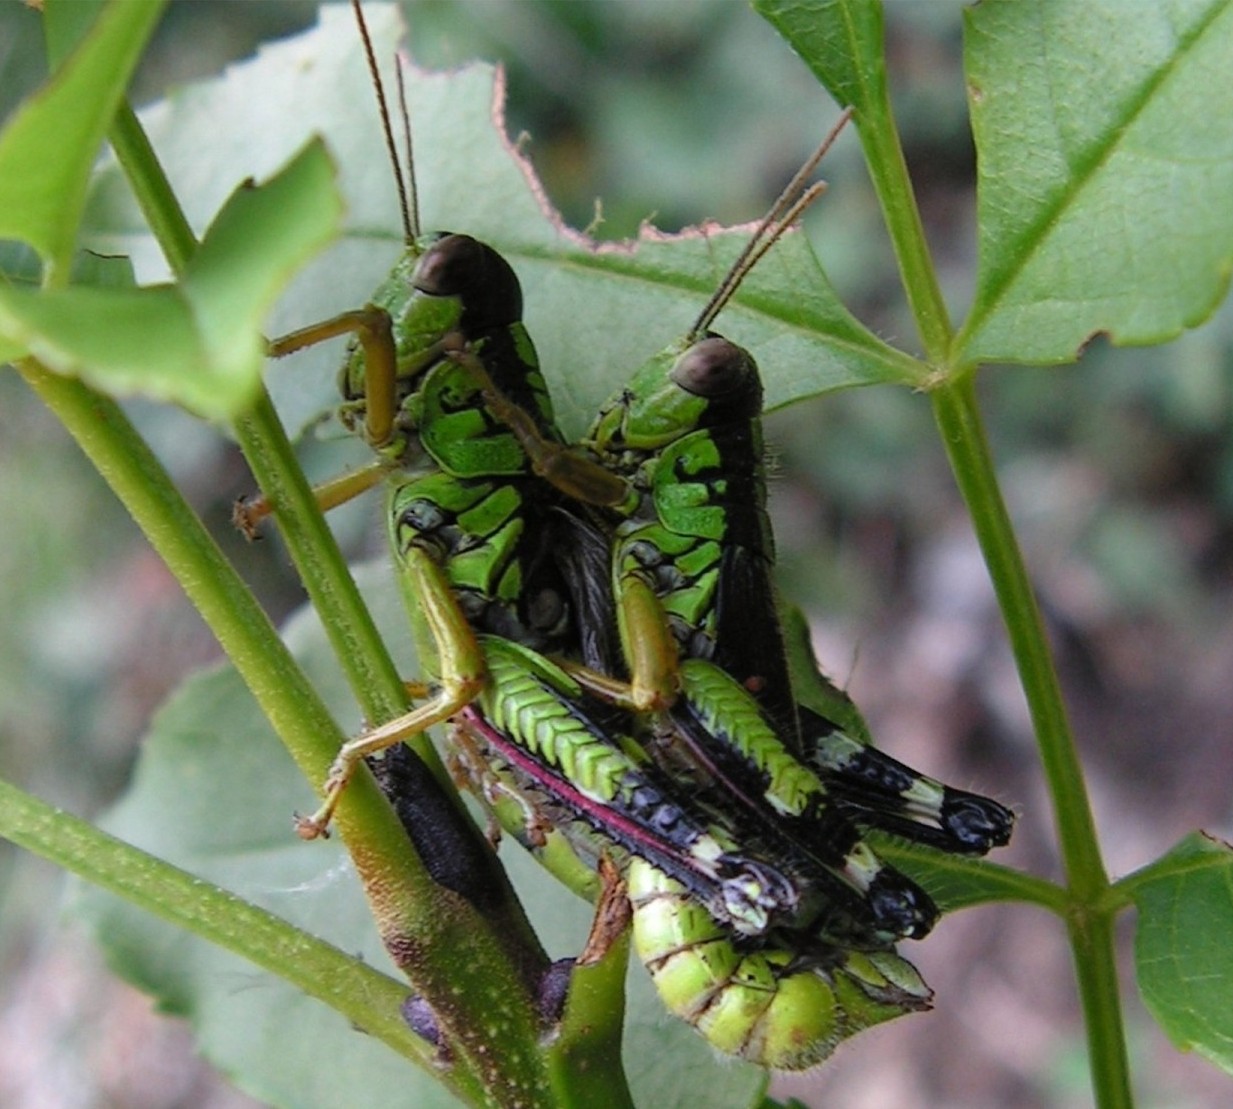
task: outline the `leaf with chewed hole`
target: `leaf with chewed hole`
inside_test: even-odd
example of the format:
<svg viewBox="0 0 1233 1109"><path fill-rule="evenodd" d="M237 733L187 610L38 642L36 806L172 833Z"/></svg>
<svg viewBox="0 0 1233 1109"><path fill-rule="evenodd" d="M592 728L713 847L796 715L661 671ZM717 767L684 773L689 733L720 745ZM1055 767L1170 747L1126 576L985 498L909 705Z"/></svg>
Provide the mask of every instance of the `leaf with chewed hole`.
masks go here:
<svg viewBox="0 0 1233 1109"><path fill-rule="evenodd" d="M265 346L261 331L268 308L303 262L330 239L341 210L329 157L320 142L312 142L270 180L260 185L242 184L223 207L178 283L138 287L72 285L40 291L20 286L0 287L0 334L54 372L81 378L102 392L115 396L137 395L178 403L204 416L220 420L234 417L256 399L265 365Z"/></svg>
<svg viewBox="0 0 1233 1109"><path fill-rule="evenodd" d="M579 434L600 402L630 377L639 364L687 331L750 230L713 227L667 236L648 228L637 242L599 245L566 228L548 203L528 161L505 135L503 74L491 66L475 64L440 75L409 69L407 86L417 159L416 172L423 229L465 232L487 241L511 261L524 287L528 328L535 338L564 431ZM263 176L313 134L322 134L337 163L347 208L342 235L324 256L307 267L270 318L268 333L278 334L365 304L398 257L404 243L399 208L362 50L348 11L326 6L317 29L261 47L254 58L231 66L221 77L191 84L141 116L194 224L208 219L239 175ZM750 349L766 371L768 405L774 407L824 390L887 380L914 380L920 367L867 330L843 308L805 238L793 232L759 264L716 327ZM288 428L297 432L337 403L336 374L342 343L304 351L271 366L266 380ZM114 166L101 173L90 214L98 250L132 255L143 280L159 278L158 256ZM392 59L402 31L393 7L366 6L377 59Z"/></svg>

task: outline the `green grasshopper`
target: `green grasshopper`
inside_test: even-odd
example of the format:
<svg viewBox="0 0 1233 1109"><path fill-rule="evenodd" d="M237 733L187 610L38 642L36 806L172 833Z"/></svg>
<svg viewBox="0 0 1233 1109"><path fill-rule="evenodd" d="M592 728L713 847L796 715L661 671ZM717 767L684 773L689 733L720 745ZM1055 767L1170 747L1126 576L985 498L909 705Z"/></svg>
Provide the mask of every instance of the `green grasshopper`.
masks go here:
<svg viewBox="0 0 1233 1109"><path fill-rule="evenodd" d="M707 330L749 270L815 194L812 190L788 207L812 161L784 192L684 339L651 360L604 406L578 451L544 440L516 406L496 404L535 461L536 471L579 502L607 507L614 533L612 574L623 657L588 657L588 666L611 673L628 672L635 709L670 710L676 733L691 736L694 755L733 792L761 793L763 805L783 817L802 816L802 810L782 802L785 772L800 780L799 756L816 769L811 794L832 794L835 804L863 826L878 827L956 853L981 853L1008 840L1014 815L991 799L947 788L851 737L827 715L816 667L792 685L772 580L773 542L766 513L760 426L761 386L756 365L746 351ZM677 658L711 661L750 690L778 740L753 743L747 728L716 745L716 724L690 695L678 696L688 671ZM596 471L612 486L600 498ZM579 606L585 609L587 594L578 590ZM588 621L602 618L592 607Z"/></svg>
<svg viewBox="0 0 1233 1109"><path fill-rule="evenodd" d="M716 335L696 339L670 364L662 357L647 364L593 426L589 442L601 445L602 458L627 458L633 486L647 486L649 504L617 527L616 578L646 584L656 595L681 656L712 661L747 687L788 751L808 761L836 802L860 824L884 829L947 851L977 855L1008 841L1014 815L993 800L942 785L860 742L838 726L827 711L833 702L816 666L798 666L795 683L789 674L786 646L777 616L780 606L771 577L775 551L766 515L760 427L761 390L756 365L748 353ZM771 765L750 746L716 753L731 757L733 770L771 776ZM698 700L687 696L676 700L671 713L679 730L714 732L693 710ZM703 334L724 301L716 299L695 325L693 335ZM686 417L676 429L669 428L665 413L675 410ZM735 267L728 284L733 287L739 272Z"/></svg>
<svg viewBox="0 0 1233 1109"><path fill-rule="evenodd" d="M494 250L466 236L448 235L409 251L367 307L299 331L270 345L278 356L347 331L358 335L340 376L344 417L383 457L370 471L324 488L321 500L328 507L390 474L389 530L422 657L435 672L441 687L425 704L345 745L331 770L324 803L315 815L299 819L300 834L309 839L324 832L346 783L361 760L458 713L484 692L490 705L523 709L514 683L531 664L494 680L489 673L489 657L504 658L497 637L481 645L479 635L504 636L525 646L567 651L574 632L552 562L545 557L553 531L546 486L531 477L528 459L510 432L484 408L480 383L493 383L517 402L544 435L555 435L551 406L530 340L521 324L521 292L512 269ZM798 889L778 868L737 853L738 843L718 839L707 816L664 796L671 791L655 768L642 768L594 730L535 753L552 768L541 787L559 796L583 774L578 751L606 749L608 776L581 793L590 806L574 806L581 817L622 829L609 837L640 849L705 899L717 918L742 934L760 934L797 911ZM250 528L271 508L259 501L243 509ZM407 471L414 464L429 472L413 477ZM446 357L467 347L466 357Z"/></svg>
<svg viewBox="0 0 1233 1109"><path fill-rule="evenodd" d="M463 365L442 356L450 348L470 343L483 352L486 374L520 397L546 434L554 434L550 404L529 338L520 323L521 293L511 268L494 250L464 235L445 235L418 253L411 250L366 308L305 329L270 345L277 357L338 334L357 330L360 337L341 374L345 416L383 457L375 467L318 490L323 507L332 507L390 473L397 478L391 495L402 578L417 600L409 605L421 654L437 679L438 689L423 705L345 745L332 767L322 808L298 824L307 839L324 832L347 781L363 758L448 718L473 699L485 682L485 666L474 628L506 632L532 643L549 643L566 622L560 605L565 591L554 587L552 565L537 555L540 544L526 516L528 503L517 488L531 476L514 437L495 428L479 402L480 390ZM261 501L242 510L249 528L270 508ZM460 528L468 537L470 551L445 552ZM412 464L431 471L416 479L405 476Z"/></svg>
<svg viewBox="0 0 1233 1109"><path fill-rule="evenodd" d="M505 639L479 639L476 630L496 632L538 646L568 650L571 621L542 542L533 538L549 504L541 488L532 490L526 455L486 407L481 387L490 384L528 413L542 439L553 440L551 409L518 315L520 299L512 272L493 251L465 237L447 236L400 266L369 308L299 332L272 347L280 355L344 331L358 332L361 344L342 374L347 416L384 458L372 473L397 472L391 499L391 529L425 658L435 659L441 688L425 705L345 746L331 774L324 806L300 825L307 836L322 833L347 780L362 758L450 716L500 724L489 732L518 740L504 748L511 764L571 821L588 823L604 845L616 844L688 893L726 935L789 935L787 952L846 934L879 949L905 930L821 917L816 905L801 911L802 891L813 895L816 876L781 871L758 856L763 842L777 842L773 826L760 830L757 845L731 835L722 791L712 811L686 803L656 769L625 753L623 740L595 727L543 743L561 706L574 719L584 692ZM419 451L438 469L411 479L402 471ZM323 500L352 494L368 477L329 488ZM528 676L551 696L539 703L523 687ZM519 734L506 708L534 726ZM464 345L471 353L455 361L441 356ZM492 666L511 662L494 681ZM606 768L596 777L594 759Z"/></svg>

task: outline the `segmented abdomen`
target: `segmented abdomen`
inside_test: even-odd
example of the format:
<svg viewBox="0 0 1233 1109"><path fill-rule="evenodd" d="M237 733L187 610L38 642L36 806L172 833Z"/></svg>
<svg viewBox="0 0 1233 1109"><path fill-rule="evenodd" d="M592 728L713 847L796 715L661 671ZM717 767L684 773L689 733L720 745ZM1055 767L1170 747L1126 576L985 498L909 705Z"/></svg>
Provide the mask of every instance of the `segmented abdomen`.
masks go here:
<svg viewBox="0 0 1233 1109"><path fill-rule="evenodd" d="M912 965L890 951L864 954L833 948L804 955L774 948L748 953L739 952L727 935L697 906L683 886L640 859L630 863L627 881L633 910L633 943L666 1006L701 1032L716 1048L762 1066L785 1070L803 1070L824 1060L839 1042L865 1028L912 1011L928 1009L932 994Z"/></svg>
<svg viewBox="0 0 1233 1109"><path fill-rule="evenodd" d="M471 707L462 714L470 730L535 789L631 855L647 858L685 884L716 920L744 935L759 936L797 915L800 897L796 884L771 861L738 847L724 830L695 813L652 764L635 759L586 715L582 691L558 668L520 645L494 637L482 638L490 676L479 702L482 717Z"/></svg>

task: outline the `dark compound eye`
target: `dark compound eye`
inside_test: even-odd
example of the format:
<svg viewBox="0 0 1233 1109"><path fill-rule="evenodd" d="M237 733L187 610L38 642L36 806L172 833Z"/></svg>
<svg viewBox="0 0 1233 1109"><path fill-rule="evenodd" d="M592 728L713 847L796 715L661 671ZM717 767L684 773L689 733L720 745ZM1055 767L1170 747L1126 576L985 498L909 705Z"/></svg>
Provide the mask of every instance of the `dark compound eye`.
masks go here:
<svg viewBox="0 0 1233 1109"><path fill-rule="evenodd" d="M446 234L426 250L416 267L411 282L414 288L433 296L453 296L475 288L483 279L485 262L483 246L471 236L459 234Z"/></svg>
<svg viewBox="0 0 1233 1109"><path fill-rule="evenodd" d="M747 386L751 377L756 377L756 368L751 357L741 348L721 337L712 336L695 343L678 358L670 373L673 382L691 394L707 398L722 397Z"/></svg>

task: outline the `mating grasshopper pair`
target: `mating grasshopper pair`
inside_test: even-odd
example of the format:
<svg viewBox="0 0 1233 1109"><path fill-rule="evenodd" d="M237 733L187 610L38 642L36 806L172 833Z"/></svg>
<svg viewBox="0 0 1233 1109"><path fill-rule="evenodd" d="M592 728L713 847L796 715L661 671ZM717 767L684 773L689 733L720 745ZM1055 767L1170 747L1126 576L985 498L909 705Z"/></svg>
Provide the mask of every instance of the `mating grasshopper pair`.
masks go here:
<svg viewBox="0 0 1233 1109"><path fill-rule="evenodd" d="M892 944L927 932L937 914L925 893L880 861L860 837L862 826L885 828L952 851L981 852L1009 837L1011 815L992 801L946 789L854 740L813 709L800 709L788 676L769 575L772 552L760 467L761 384L749 355L707 330L756 256L736 266L683 344L648 364L600 414L581 450L563 445L521 316L521 294L513 272L495 250L454 234L410 252L369 306L272 344L279 355L348 330L362 338L343 370L344 414L382 458L369 476L391 475L390 534L422 654L437 682L423 705L346 745L331 774L323 807L299 826L307 838L324 831L349 775L364 757L451 718L494 764L486 775L589 852L615 854L626 866L636 945L666 1003L720 1048L767 1066L797 1069L820 1060L844 1035L927 1004L930 992ZM363 478L325 493L327 504L364 487ZM768 219L768 246L791 218ZM250 527L266 509L249 506Z"/></svg>

